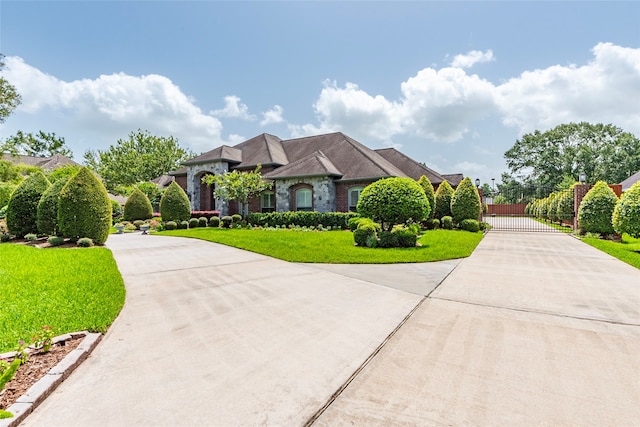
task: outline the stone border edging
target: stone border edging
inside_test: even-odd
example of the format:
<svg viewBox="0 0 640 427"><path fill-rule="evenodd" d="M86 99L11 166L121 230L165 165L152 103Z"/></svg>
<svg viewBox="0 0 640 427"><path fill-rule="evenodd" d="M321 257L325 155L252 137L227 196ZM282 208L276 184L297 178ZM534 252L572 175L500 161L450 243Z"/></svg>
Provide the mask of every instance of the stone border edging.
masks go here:
<svg viewBox="0 0 640 427"><path fill-rule="evenodd" d="M0 420L0 427L16 427L41 403L81 364L90 354L102 338L103 335L99 333L91 333L84 331L59 336L54 339L55 343L76 337L84 336L84 338L77 348L70 352L42 378L31 387L10 406L6 411L13 413L14 417Z"/></svg>

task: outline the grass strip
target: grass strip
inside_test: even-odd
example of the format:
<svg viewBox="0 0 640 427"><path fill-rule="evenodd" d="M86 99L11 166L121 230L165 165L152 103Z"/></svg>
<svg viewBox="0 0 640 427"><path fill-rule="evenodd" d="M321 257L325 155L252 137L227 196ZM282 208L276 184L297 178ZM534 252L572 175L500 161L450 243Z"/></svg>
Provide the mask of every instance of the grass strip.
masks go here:
<svg viewBox="0 0 640 427"><path fill-rule="evenodd" d="M68 249L60 248L44 249L12 244L0 244L0 331L0 352L13 350L20 339L28 340L45 325L51 326L55 335L82 330L103 332L113 321L123 307L125 296L124 282L110 251L104 248L76 249Z"/></svg>
<svg viewBox="0 0 640 427"><path fill-rule="evenodd" d="M621 243L614 241L595 238L581 238L582 241L628 264L640 269L640 239L634 239L627 234L623 234Z"/></svg>
<svg viewBox="0 0 640 427"><path fill-rule="evenodd" d="M482 238L484 234L463 231L443 230L427 230L419 240L421 247L409 248L367 248L354 246L353 234L349 231L331 231L327 232L307 231L297 231L285 229L238 229L194 228L195 229L163 231L161 235L195 238L222 244L258 253L291 262L347 264L377 264L430 262L467 257L471 254Z"/></svg>

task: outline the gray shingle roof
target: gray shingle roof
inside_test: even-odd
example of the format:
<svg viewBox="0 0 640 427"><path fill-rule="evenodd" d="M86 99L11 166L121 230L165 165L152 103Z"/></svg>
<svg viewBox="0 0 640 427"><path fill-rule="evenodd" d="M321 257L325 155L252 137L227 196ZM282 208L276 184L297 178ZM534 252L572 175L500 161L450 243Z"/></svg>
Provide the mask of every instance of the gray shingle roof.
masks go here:
<svg viewBox="0 0 640 427"><path fill-rule="evenodd" d="M626 191L630 189L633 184L639 181L640 181L640 171L639 171L634 174L620 183L622 186L622 191Z"/></svg>
<svg viewBox="0 0 640 427"><path fill-rule="evenodd" d="M2 154L1 158L16 164L21 164L40 167L45 170L52 170L65 165L79 165L78 163L61 154L55 154L50 157L42 157L19 155L14 156L9 154Z"/></svg>
<svg viewBox="0 0 640 427"><path fill-rule="evenodd" d="M390 162L403 171L410 177L417 181L422 175L426 176L432 184L439 185L444 180L443 176L400 152L394 148L377 149L375 151Z"/></svg>
<svg viewBox="0 0 640 427"><path fill-rule="evenodd" d="M221 160L230 162L231 163L238 163L242 162L242 151L236 148L223 145L199 156L192 158L182 163L185 165L192 165L206 163L213 161L217 161Z"/></svg>
<svg viewBox="0 0 640 427"><path fill-rule="evenodd" d="M331 161L322 151L318 150L313 153L294 162L290 163L264 175L265 178L272 179L300 177L311 176L335 176L340 177L343 175L335 166Z"/></svg>
<svg viewBox="0 0 640 427"><path fill-rule="evenodd" d="M258 164L265 165L271 165L280 166L288 164L290 161L287 156L282 145L282 141L276 136L264 133L234 146L233 147L242 151L242 163L236 166L239 169L254 169Z"/></svg>
<svg viewBox="0 0 640 427"><path fill-rule="evenodd" d="M442 174L442 177L447 180L447 181L451 186L456 187L457 187L464 178L464 174Z"/></svg>

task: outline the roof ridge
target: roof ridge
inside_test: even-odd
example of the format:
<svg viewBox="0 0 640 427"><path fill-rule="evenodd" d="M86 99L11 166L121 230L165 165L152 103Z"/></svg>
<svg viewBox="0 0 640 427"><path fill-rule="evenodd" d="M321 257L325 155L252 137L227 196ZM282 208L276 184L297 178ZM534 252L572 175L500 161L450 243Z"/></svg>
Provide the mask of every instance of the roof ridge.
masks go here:
<svg viewBox="0 0 640 427"><path fill-rule="evenodd" d="M406 174L390 162L384 158L374 150L367 147L363 144L352 138L344 134L343 134L348 142L357 150L364 155L371 161L375 163L381 169L386 173L391 176L395 176L398 174L396 172L391 170L385 165L381 164L379 160L372 158L371 154L374 153L384 162L382 163L387 163L393 168L400 172L406 177Z"/></svg>
<svg viewBox="0 0 640 427"><path fill-rule="evenodd" d="M444 181L444 175L430 168L424 164L410 157L401 151L393 147L385 147L387 148L377 149L373 151L392 150L399 154L406 159L407 159L417 164L431 173L443 179Z"/></svg>

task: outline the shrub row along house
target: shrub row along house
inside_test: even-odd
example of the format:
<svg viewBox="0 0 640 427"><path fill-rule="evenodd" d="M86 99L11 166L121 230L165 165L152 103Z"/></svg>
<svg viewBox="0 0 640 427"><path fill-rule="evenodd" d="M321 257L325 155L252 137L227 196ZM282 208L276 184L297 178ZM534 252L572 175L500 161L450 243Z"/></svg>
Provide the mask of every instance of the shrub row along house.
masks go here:
<svg viewBox="0 0 640 427"><path fill-rule="evenodd" d="M232 147L223 145L183 163L184 167L170 174L189 196L192 210L219 210L223 216L240 212L241 208L236 203L214 198L212 188L202 183L202 178L208 174L220 175L230 171L253 171L259 164L264 178L273 181L272 189L263 193L249 203L249 212L298 211L339 212L354 211L361 192L366 186L382 178L393 177L409 177L417 180L423 175L429 178L435 189L445 180L455 187L463 178L462 174L441 175L393 148L373 150L341 132L286 140L264 133ZM168 179L158 180L168 184Z"/></svg>

